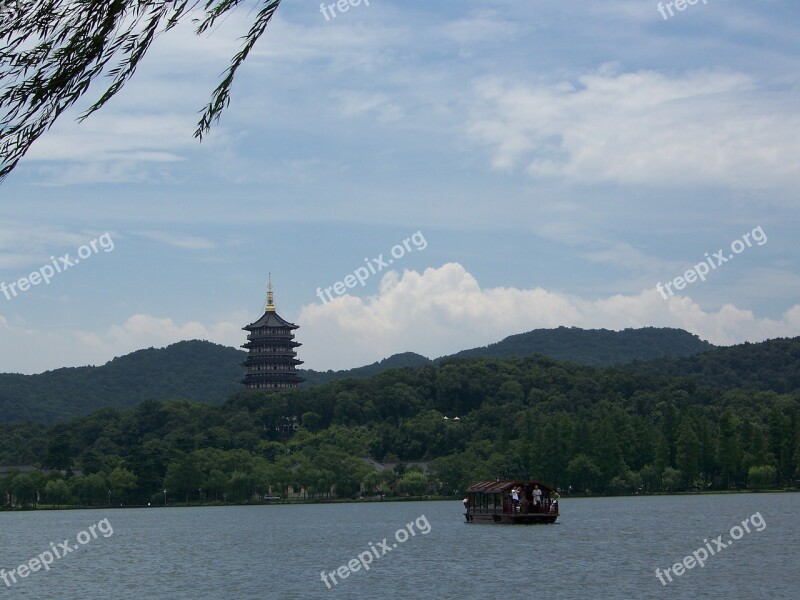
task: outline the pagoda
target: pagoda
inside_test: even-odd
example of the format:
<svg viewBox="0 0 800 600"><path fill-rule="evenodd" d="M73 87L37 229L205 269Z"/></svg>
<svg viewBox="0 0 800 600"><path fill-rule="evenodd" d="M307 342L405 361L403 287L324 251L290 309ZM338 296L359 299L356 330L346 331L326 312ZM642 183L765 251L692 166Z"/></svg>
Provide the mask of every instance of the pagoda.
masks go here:
<svg viewBox="0 0 800 600"><path fill-rule="evenodd" d="M304 362L297 359L295 349L302 344L294 341L294 331L300 327L285 320L276 313L270 274L265 314L258 320L242 329L249 332L246 344L241 346L249 351L247 359L243 364L246 368L246 373L242 382L247 389L260 390L280 390L288 388L296 388L303 380L296 371L296 366Z"/></svg>

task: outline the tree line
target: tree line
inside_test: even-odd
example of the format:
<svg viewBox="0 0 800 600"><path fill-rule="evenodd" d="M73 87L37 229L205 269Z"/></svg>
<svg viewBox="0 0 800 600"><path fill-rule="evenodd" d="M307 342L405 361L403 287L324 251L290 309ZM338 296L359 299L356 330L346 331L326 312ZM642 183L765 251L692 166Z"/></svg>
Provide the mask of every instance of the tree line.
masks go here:
<svg viewBox="0 0 800 600"><path fill-rule="evenodd" d="M583 367L535 356L522 359L450 360L414 369L389 370L368 379L340 380L324 386L275 393L240 392L219 406L180 400L161 402L147 401L131 410L102 409L91 415L50 426L28 423L0 427L0 463L36 465L47 471L6 475L0 482L0 492L24 505L32 498L52 504L150 503L167 500L240 502L263 495L285 496L288 487L304 489L309 497L391 494L460 494L471 481L500 478L535 478L573 494L609 494L796 487L800 473L800 395L769 390L723 389L699 384L690 378L620 367L599 368ZM399 468L377 473L364 458L399 464ZM426 461L427 473L402 468L403 463Z"/></svg>

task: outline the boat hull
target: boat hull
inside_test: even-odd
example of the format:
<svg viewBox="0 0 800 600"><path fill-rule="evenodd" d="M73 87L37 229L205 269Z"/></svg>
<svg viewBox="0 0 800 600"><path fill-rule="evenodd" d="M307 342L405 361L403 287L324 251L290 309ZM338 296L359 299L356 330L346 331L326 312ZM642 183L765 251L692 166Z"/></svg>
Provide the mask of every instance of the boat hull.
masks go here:
<svg viewBox="0 0 800 600"><path fill-rule="evenodd" d="M468 523L507 524L550 524L555 523L559 515L556 513L540 513L518 514L477 514L465 513L465 518Z"/></svg>

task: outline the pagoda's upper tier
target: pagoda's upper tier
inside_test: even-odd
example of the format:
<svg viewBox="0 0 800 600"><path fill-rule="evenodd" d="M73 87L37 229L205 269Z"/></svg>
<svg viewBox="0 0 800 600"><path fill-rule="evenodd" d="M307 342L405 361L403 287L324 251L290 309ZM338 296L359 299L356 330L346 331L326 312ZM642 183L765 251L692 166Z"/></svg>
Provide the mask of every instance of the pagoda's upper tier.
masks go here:
<svg viewBox="0 0 800 600"><path fill-rule="evenodd" d="M275 311L267 311L259 320L243 328L244 330L251 331L255 329L267 327L295 329L299 329L299 326L289 322L282 318Z"/></svg>

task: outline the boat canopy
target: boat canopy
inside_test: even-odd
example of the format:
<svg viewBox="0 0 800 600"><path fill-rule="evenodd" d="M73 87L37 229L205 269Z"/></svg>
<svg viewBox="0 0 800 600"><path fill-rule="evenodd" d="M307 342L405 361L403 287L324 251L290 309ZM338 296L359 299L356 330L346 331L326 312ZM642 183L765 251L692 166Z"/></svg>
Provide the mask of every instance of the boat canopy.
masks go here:
<svg viewBox="0 0 800 600"><path fill-rule="evenodd" d="M546 496L555 491L549 486L539 481L527 480L489 480L475 483L468 487L466 491L470 493L509 493L511 489L517 486L527 486L532 487L537 484Z"/></svg>

